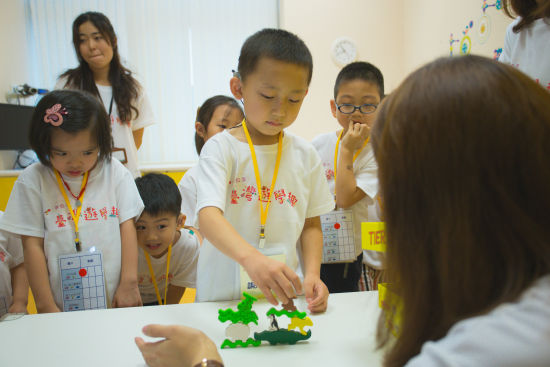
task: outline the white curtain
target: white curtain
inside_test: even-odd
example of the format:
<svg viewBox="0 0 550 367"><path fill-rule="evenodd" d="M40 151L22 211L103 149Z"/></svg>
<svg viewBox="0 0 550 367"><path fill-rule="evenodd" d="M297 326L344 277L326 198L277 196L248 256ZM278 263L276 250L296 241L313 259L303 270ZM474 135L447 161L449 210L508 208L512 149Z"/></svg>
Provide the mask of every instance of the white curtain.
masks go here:
<svg viewBox="0 0 550 367"><path fill-rule="evenodd" d="M78 14L87 11L98 11L104 13L112 23L118 38L119 52L124 64L129 68L144 87L151 101L157 122L154 126L146 128L142 146L139 151L140 165L159 164L179 164L186 165L197 160L194 144L194 120L197 108L205 99L217 94L230 95L229 84L232 69L236 69L241 45L248 36L260 29L278 27L278 0L48 0L25 0L29 48L31 52L32 67L30 83L52 89L58 76L64 71L78 65L72 43L72 23Z"/></svg>

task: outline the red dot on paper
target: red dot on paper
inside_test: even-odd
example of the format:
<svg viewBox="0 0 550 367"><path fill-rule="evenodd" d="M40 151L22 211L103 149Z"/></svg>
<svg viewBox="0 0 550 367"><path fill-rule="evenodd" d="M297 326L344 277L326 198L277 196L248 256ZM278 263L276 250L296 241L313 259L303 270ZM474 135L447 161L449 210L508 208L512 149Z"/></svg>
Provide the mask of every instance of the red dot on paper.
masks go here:
<svg viewBox="0 0 550 367"><path fill-rule="evenodd" d="M84 270L83 268L79 270L79 275L82 277L86 276L87 272L85 268Z"/></svg>
<svg viewBox="0 0 550 367"><path fill-rule="evenodd" d="M340 229L340 227L341 227L339 223L335 223L334 226L335 229Z"/></svg>

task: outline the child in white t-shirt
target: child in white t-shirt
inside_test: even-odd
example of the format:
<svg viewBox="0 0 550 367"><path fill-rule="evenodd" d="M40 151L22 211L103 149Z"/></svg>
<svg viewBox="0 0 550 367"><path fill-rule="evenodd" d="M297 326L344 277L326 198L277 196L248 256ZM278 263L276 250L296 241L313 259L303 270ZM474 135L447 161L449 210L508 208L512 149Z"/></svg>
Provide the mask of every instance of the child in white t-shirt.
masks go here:
<svg viewBox="0 0 550 367"><path fill-rule="evenodd" d="M195 144L198 156L200 155L202 148L207 140L216 134L233 127L239 124L244 117L242 109L235 99L222 95L216 95L206 100L198 109L195 124ZM181 212L186 216L185 225L196 232L197 228L192 228L195 224L195 214L197 199L197 188L198 164L189 169L182 178L178 185L182 198Z"/></svg>
<svg viewBox="0 0 550 367"><path fill-rule="evenodd" d="M145 208L136 224L138 244L140 248L139 252L138 273L138 284L144 305L178 304L187 287L195 288L197 263L199 254L200 240L186 229L182 229L186 216L180 213L181 203L181 195L175 182L167 175L151 173L136 179L136 184L144 204Z"/></svg>
<svg viewBox="0 0 550 367"><path fill-rule="evenodd" d="M377 166L369 139L370 131L375 119L377 107L384 95L384 82L382 74L376 66L366 62L354 62L344 67L337 76L334 88L334 99L330 101L331 112L343 129L316 137L312 142L322 159L326 177L336 202L335 214L347 215L353 218L353 242L349 244L348 253L354 256L337 257L326 254L321 270L321 277L331 293L357 291L362 271L365 275L367 290L376 290L383 268L383 254L375 251L362 251L361 240L361 222L379 221L378 217L374 215L378 192ZM343 231L347 229L337 222L333 225L341 225L336 229ZM330 261L332 257L339 262ZM325 235L331 236L332 232Z"/></svg>
<svg viewBox="0 0 550 367"><path fill-rule="evenodd" d="M39 313L111 307L125 307L142 305L137 284L137 242L134 221L142 211L143 205L131 174L119 161L111 158L112 141L109 118L101 103L87 92L62 90L49 93L40 100L33 114L30 130L30 142L40 161L26 168L20 175L13 188L0 228L21 236L23 244L26 271Z"/></svg>
<svg viewBox="0 0 550 367"><path fill-rule="evenodd" d="M303 289L311 312L322 312L327 308L328 291L319 276L322 253L322 234L319 216L331 210L334 204L324 177L320 159L311 144L282 130L295 121L308 88L312 73L312 58L307 46L296 36L283 30L265 29L249 37L241 49L237 74L229 81L233 96L243 101L245 116L242 125L215 135L204 145L199 162L199 185L197 199L197 210L201 232L205 237L199 258L197 278L197 297L198 301L238 299L244 292L258 288L271 304L277 304L275 297L284 304L303 290L299 277L303 277Z"/></svg>
<svg viewBox="0 0 550 367"><path fill-rule="evenodd" d="M15 236L4 231L0 231L0 317L6 313L26 313L28 297L28 283L23 262L23 250L21 240ZM0 221L3 214L0 210Z"/></svg>

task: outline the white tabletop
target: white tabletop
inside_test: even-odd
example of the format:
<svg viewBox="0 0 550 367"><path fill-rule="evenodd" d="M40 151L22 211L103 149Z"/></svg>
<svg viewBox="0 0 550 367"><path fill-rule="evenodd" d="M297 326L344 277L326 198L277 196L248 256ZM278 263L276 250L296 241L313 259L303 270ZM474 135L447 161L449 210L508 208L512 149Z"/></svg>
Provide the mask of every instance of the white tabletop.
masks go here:
<svg viewBox="0 0 550 367"><path fill-rule="evenodd" d="M202 329L219 347L225 338L225 328L230 322L223 324L217 320L218 309L236 308L238 301L226 302L214 302L134 308L71 312L54 314L27 315L15 320L0 322L0 366L146 366L134 342L134 336L142 336L140 328L149 323L170 324L181 324ZM380 366L382 353L375 350L375 331L379 313L377 292L356 292L330 295L327 313L316 315L308 315L314 322L311 339L292 345L282 345L272 346L265 342L259 347L228 349L220 350L226 366L351 366ZM264 300L259 300L252 305L258 316L258 326L250 324L251 332L267 330L269 322L265 314L271 306ZM300 298L294 302L300 312L306 310L304 298ZM282 315L278 320L280 327L286 327L289 319Z"/></svg>

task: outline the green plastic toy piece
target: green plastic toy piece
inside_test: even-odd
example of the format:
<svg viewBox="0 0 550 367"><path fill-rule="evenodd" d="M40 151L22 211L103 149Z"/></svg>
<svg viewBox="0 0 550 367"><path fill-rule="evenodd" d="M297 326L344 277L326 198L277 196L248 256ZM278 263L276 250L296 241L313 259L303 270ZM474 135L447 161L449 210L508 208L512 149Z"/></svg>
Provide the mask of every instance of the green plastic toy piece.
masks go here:
<svg viewBox="0 0 550 367"><path fill-rule="evenodd" d="M254 333L254 338L259 341L263 340L268 341L271 345L282 344L289 344L294 345L297 341L310 339L311 335L311 330L308 330L305 335L295 331L291 331L284 329L280 329L275 331L271 331L267 330L259 333Z"/></svg>
<svg viewBox="0 0 550 367"><path fill-rule="evenodd" d="M307 315L307 313L305 312L294 311L290 312L284 309L278 310L272 307L267 311L266 315L269 316L273 314L274 314L279 317L283 315L285 315L290 318L295 318L304 319Z"/></svg>
<svg viewBox="0 0 550 367"><path fill-rule="evenodd" d="M252 338L249 338L244 342L240 340L236 340L235 342L230 341L229 339L225 339L221 346L222 350L224 348L230 348L245 347L252 346L257 347L261 344L261 340L256 340Z"/></svg>
<svg viewBox="0 0 550 367"><path fill-rule="evenodd" d="M237 326L234 324L240 324L247 325L250 323L258 324L258 317L255 311L252 310L252 306L256 298L243 291L243 298L237 306L238 312L230 308L224 310L220 309L218 311L218 320L222 322L231 321L231 325L228 326L228 330L232 327ZM249 337L246 341L237 339L233 341L229 339L225 339L220 348L230 348L254 346L259 346L262 342ZM226 330L226 336L231 336L232 338L237 335L242 338L244 334L227 334ZM250 332L247 326L246 335Z"/></svg>
<svg viewBox="0 0 550 367"><path fill-rule="evenodd" d="M244 299L237 305L238 311L234 311L234 310L230 308L223 310L222 309L218 310L218 320L222 322L231 321L231 323L236 323L240 322L246 325L252 322L257 325L258 316L255 311L252 311L252 303L258 299L250 295L245 292L243 292Z"/></svg>

